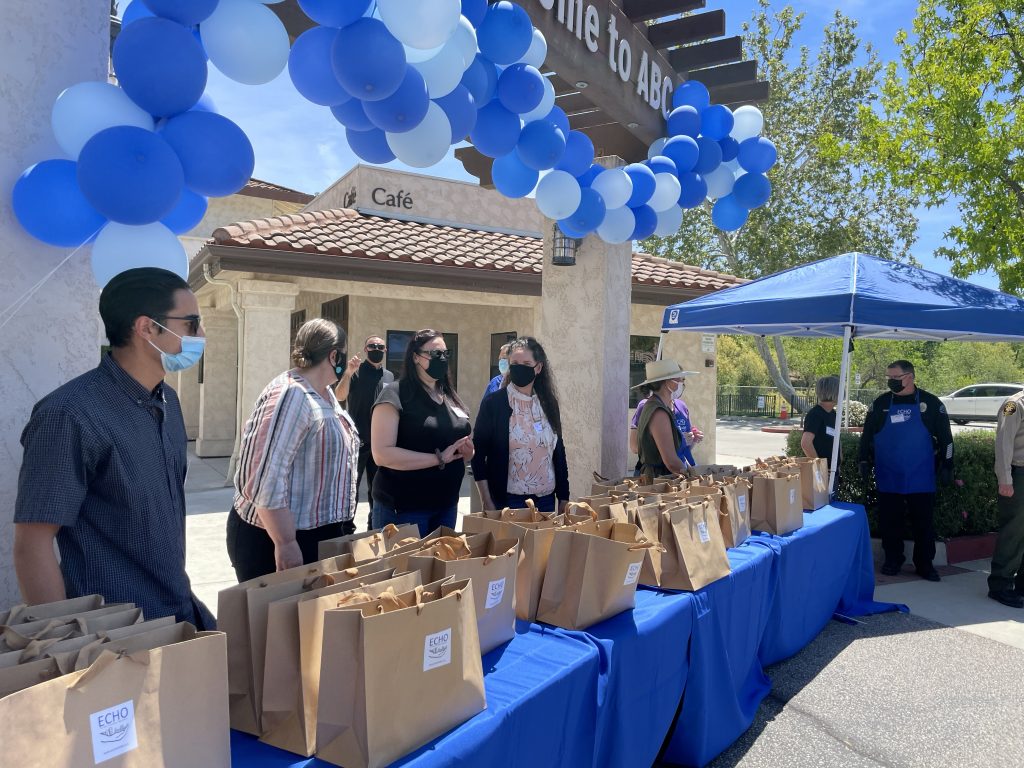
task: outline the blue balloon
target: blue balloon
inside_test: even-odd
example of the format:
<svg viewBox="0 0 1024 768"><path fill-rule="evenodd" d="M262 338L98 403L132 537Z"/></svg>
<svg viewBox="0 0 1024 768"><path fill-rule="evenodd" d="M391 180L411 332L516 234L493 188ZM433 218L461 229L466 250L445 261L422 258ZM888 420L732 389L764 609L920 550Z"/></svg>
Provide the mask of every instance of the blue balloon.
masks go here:
<svg viewBox="0 0 1024 768"><path fill-rule="evenodd" d="M462 0L462 15L466 17L470 22L474 28L478 28L485 16L488 8L488 4L487 0Z"/></svg>
<svg viewBox="0 0 1024 768"><path fill-rule="evenodd" d="M143 0L134 0L127 5L122 14L121 23L122 30L131 23L143 18L151 18L156 15L148 8Z"/></svg>
<svg viewBox="0 0 1024 768"><path fill-rule="evenodd" d="M477 54L474 60L467 69L463 76L461 83L472 95L477 105L481 105L489 103L496 93L498 80L498 70L494 64L479 54Z"/></svg>
<svg viewBox="0 0 1024 768"><path fill-rule="evenodd" d="M181 113L193 107L202 95L207 81L207 67L206 54L189 29L169 20L158 18L143 18L122 29L113 46L112 61L120 86L134 102L154 116L161 117Z"/></svg>
<svg viewBox="0 0 1024 768"><path fill-rule="evenodd" d="M184 175L181 163L173 148L158 134L133 126L116 126L99 132L84 145L79 156L77 175L79 186L92 207L111 221L133 225L157 222L172 211L177 204L184 185Z"/></svg>
<svg viewBox="0 0 1024 768"><path fill-rule="evenodd" d="M633 191L627 203L628 207L634 208L642 205L649 201L655 190L656 182L653 171L645 165L638 163L634 163L626 166L624 170L633 183Z"/></svg>
<svg viewBox="0 0 1024 768"><path fill-rule="evenodd" d="M21 226L32 236L48 244L63 247L76 247L90 240L106 224L106 219L89 204L78 184L75 162L63 159L52 159L35 164L22 173L13 187L12 198L13 211Z"/></svg>
<svg viewBox="0 0 1024 768"><path fill-rule="evenodd" d="M683 209L690 209L698 207L706 200L708 192L708 188L706 183L702 177L695 173L689 172L679 174L681 191L678 203Z"/></svg>
<svg viewBox="0 0 1024 768"><path fill-rule="evenodd" d="M346 128L346 138L350 147L359 158L369 163L382 164L392 161L396 158L387 141L387 137L384 131L377 129L373 129L366 131L355 131Z"/></svg>
<svg viewBox="0 0 1024 768"><path fill-rule="evenodd" d="M478 47L481 53L496 64L507 65L515 63L525 55L532 42L533 27L529 16L523 8L507 0L500 0L491 5L477 30Z"/></svg>
<svg viewBox="0 0 1024 768"><path fill-rule="evenodd" d="M371 4L371 0L308 0L299 0L298 4L308 17L317 23L326 27L342 28L349 25L362 18Z"/></svg>
<svg viewBox="0 0 1024 768"><path fill-rule="evenodd" d="M524 197L534 190L539 178L539 172L524 165L516 152L511 152L494 160L492 167L492 178L495 188L507 198L520 198Z"/></svg>
<svg viewBox="0 0 1024 768"><path fill-rule="evenodd" d="M730 194L717 200L712 209L712 222L718 228L724 231L734 231L743 226L747 219L749 214L748 210L737 201L734 195Z"/></svg>
<svg viewBox="0 0 1024 768"><path fill-rule="evenodd" d="M740 205L747 209L755 209L767 203L770 198L772 189L771 182L763 175L755 173L746 173L738 178L735 183L732 195Z"/></svg>
<svg viewBox="0 0 1024 768"><path fill-rule="evenodd" d="M191 111L171 118L162 128L161 135L173 148L182 163L186 185L195 192L208 196L226 196L241 190L252 176L255 160L253 147L242 129L226 117L218 114L198 111Z"/></svg>
<svg viewBox="0 0 1024 768"><path fill-rule="evenodd" d="M435 100L445 113L451 126L453 144L463 141L469 134L477 121L477 111L474 98L468 89L460 85L447 95Z"/></svg>
<svg viewBox="0 0 1024 768"><path fill-rule="evenodd" d="M218 0L142 0L148 9L156 16L171 20L188 27L196 25L210 16L217 7Z"/></svg>
<svg viewBox="0 0 1024 768"><path fill-rule="evenodd" d="M678 173L682 174L691 171L696 164L699 156L699 149L696 140L689 136L677 136L669 139L663 147L661 154L674 162Z"/></svg>
<svg viewBox="0 0 1024 768"><path fill-rule="evenodd" d="M297 91L305 98L313 103L325 106L332 106L343 103L352 98L335 76L332 63L332 54L333 44L338 34L338 30L328 27L316 26L304 32L297 38L292 46L288 61L288 69L290 77Z"/></svg>
<svg viewBox="0 0 1024 768"><path fill-rule="evenodd" d="M766 173L775 163L777 159L777 150L771 141L763 137L751 137L740 143L738 158L740 166L751 173Z"/></svg>
<svg viewBox="0 0 1024 768"><path fill-rule="evenodd" d="M498 97L503 105L510 111L519 114L525 114L535 109L540 103L544 95L543 78L538 69L527 64L517 63L506 68L499 77L497 88Z"/></svg>
<svg viewBox="0 0 1024 768"><path fill-rule="evenodd" d="M406 67L406 74L400 87L390 96L382 100L365 102L364 107L367 116L376 127L384 131L394 133L402 133L412 130L422 122L430 105L430 100L426 84L421 74L413 67Z"/></svg>
<svg viewBox="0 0 1024 768"><path fill-rule="evenodd" d="M698 160L693 170L697 173L703 175L708 174L720 165L722 161L722 150L717 141L713 139L701 136L697 140L699 151Z"/></svg>
<svg viewBox="0 0 1024 768"><path fill-rule="evenodd" d="M579 240L585 238L589 232L577 228L573 225L572 220L567 218L567 219L558 220L557 225L562 232L568 237Z"/></svg>
<svg viewBox="0 0 1024 768"><path fill-rule="evenodd" d="M701 118L696 109L691 106L685 105L680 107L673 109L668 118L667 126L670 136L679 136L683 135L695 138L701 133Z"/></svg>
<svg viewBox="0 0 1024 768"><path fill-rule="evenodd" d="M357 131L367 131L373 129L374 125L367 116L362 102L357 99L353 99L342 104L331 107L331 111L336 120L347 128Z"/></svg>
<svg viewBox="0 0 1024 768"><path fill-rule="evenodd" d="M479 109L476 123L470 133L470 140L479 152L487 156L494 158L507 154L514 149L519 139L521 130L518 116L510 112L495 99Z"/></svg>
<svg viewBox="0 0 1024 768"><path fill-rule="evenodd" d="M571 130L566 138L565 151L560 161L556 164L556 168L567 172L574 176L579 177L588 172L594 160L594 145L587 135L579 131Z"/></svg>
<svg viewBox="0 0 1024 768"><path fill-rule="evenodd" d="M564 134L568 135L570 131L570 126L568 118L566 114L562 108L555 106L544 119L553 122L562 130Z"/></svg>
<svg viewBox="0 0 1024 768"><path fill-rule="evenodd" d="M566 220L573 229L587 233L594 231L604 220L606 209L604 201L600 194L587 186L581 190L581 202L577 209Z"/></svg>
<svg viewBox="0 0 1024 768"><path fill-rule="evenodd" d="M706 87L700 81L688 81L675 88L673 95L673 108L677 108L683 106L692 106L698 113L706 109L710 104L710 95Z"/></svg>
<svg viewBox="0 0 1024 768"><path fill-rule="evenodd" d="M577 179L581 188L590 187L599 174L605 170L603 167L595 163L593 163L584 173L577 177Z"/></svg>
<svg viewBox="0 0 1024 768"><path fill-rule="evenodd" d="M708 107L702 111L701 116L702 132L704 136L717 140L727 138L734 125L734 118L730 109L724 105L716 104Z"/></svg>
<svg viewBox="0 0 1024 768"><path fill-rule="evenodd" d="M728 162L738 157L739 149L739 142L728 136L718 141L722 152L722 162Z"/></svg>
<svg viewBox="0 0 1024 768"><path fill-rule="evenodd" d="M655 174L662 173L666 173L677 174L677 168L674 162L666 156L662 155L658 155L649 159L646 164Z"/></svg>
<svg viewBox="0 0 1024 768"><path fill-rule="evenodd" d="M340 83L350 95L363 101L374 101L384 99L393 94L401 85L405 76L406 60L404 47L388 30L382 22L376 19L363 17L340 30L332 46L332 63L335 75Z"/></svg>
<svg viewBox="0 0 1024 768"><path fill-rule="evenodd" d="M198 225L202 220L208 208L208 202L205 197L185 188L182 193L178 203L170 213L161 219L161 223L176 234L184 234Z"/></svg>
<svg viewBox="0 0 1024 768"><path fill-rule="evenodd" d="M641 205L632 209L635 217L635 226L630 240L643 240L652 235L657 227L658 221L657 213L649 206L645 205Z"/></svg>
<svg viewBox="0 0 1024 768"><path fill-rule="evenodd" d="M538 171L551 169L561 160L566 148L566 137L554 123L543 120L538 120L527 124L521 131L516 147L517 154L524 165Z"/></svg>

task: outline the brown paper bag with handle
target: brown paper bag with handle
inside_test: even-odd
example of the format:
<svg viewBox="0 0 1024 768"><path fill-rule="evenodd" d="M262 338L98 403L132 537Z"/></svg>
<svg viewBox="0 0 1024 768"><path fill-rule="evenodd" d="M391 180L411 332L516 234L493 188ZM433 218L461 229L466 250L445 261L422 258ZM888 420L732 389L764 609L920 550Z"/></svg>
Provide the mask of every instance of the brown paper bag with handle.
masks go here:
<svg viewBox="0 0 1024 768"><path fill-rule="evenodd" d="M696 591L730 573L731 569L726 553L719 518L719 495L671 507L661 513L661 543L666 550L662 557L661 588Z"/></svg>
<svg viewBox="0 0 1024 768"><path fill-rule="evenodd" d="M46 619L51 619L76 615L104 607L104 598L99 595L89 595L80 597L31 606L25 605L19 605L10 609L9 614L4 624L10 626Z"/></svg>
<svg viewBox="0 0 1024 768"><path fill-rule="evenodd" d="M828 463L825 458L794 457L791 461L794 468L800 472L802 504L804 510L816 510L828 504L830 500Z"/></svg>
<svg viewBox="0 0 1024 768"><path fill-rule="evenodd" d="M377 598L325 613L322 662L319 673L322 683L317 732L318 758L346 768L376 768L390 764L486 708L472 581L451 579L406 593Z"/></svg>
<svg viewBox="0 0 1024 768"><path fill-rule="evenodd" d="M3 628L0 634L4 648L10 650L21 650L32 640L51 639L64 639L89 633L89 623L109 619L116 625L118 621L130 622L131 617L139 615L133 603L107 605L103 607L68 615L39 618Z"/></svg>
<svg viewBox="0 0 1024 768"><path fill-rule="evenodd" d="M388 524L383 529L349 535L322 541L318 544L318 556L321 560L325 558L340 555L351 554L356 564L379 558L395 547L407 544L420 538L418 525L412 524L404 524L400 525Z"/></svg>
<svg viewBox="0 0 1024 768"><path fill-rule="evenodd" d="M750 523L752 530L759 530L778 535L783 535L803 527L802 499L799 473L791 473L768 471L752 477L751 519Z"/></svg>
<svg viewBox="0 0 1024 768"><path fill-rule="evenodd" d="M738 547L751 535L750 520L750 494L751 484L749 480L743 478L733 477L719 481L719 486L723 494L722 513L720 520L724 540L727 548Z"/></svg>
<svg viewBox="0 0 1024 768"><path fill-rule="evenodd" d="M635 525L601 521L593 524L592 533L582 529L554 529L548 561L537 612L537 620L568 629L583 629L632 607L646 549L658 545L650 542L638 542L639 530Z"/></svg>
<svg viewBox="0 0 1024 768"><path fill-rule="evenodd" d="M316 710L319 694L319 677L312 672L318 670L323 611L335 607L341 597L354 591L378 594L389 589L410 590L421 583L418 572L396 577L391 569L358 576L349 580L321 586L310 591L274 602L268 607L266 654L260 722L263 728L262 741L294 753L311 756L315 748Z"/></svg>
<svg viewBox="0 0 1024 768"><path fill-rule="evenodd" d="M43 761L48 768L77 768L105 764L136 768L175 768L179 766L230 767L230 758L225 637L219 633L197 633L188 625L180 625L170 644L142 647L117 653L101 651L89 668L49 680L0 699L0 716L4 723L3 765L40 765L41 749L46 751ZM56 664L52 658L37 664Z"/></svg>

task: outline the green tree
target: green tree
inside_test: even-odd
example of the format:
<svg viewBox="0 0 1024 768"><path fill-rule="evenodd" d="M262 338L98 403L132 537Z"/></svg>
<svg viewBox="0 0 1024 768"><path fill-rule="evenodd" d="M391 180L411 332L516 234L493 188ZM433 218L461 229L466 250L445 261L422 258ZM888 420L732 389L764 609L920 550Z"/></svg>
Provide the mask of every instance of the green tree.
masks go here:
<svg viewBox="0 0 1024 768"><path fill-rule="evenodd" d="M795 49L793 39L804 19L789 6L771 14L768 0L759 0L759 7L744 28L745 57L757 60L761 77L771 82L771 99L760 107L765 117L765 134L775 142L780 156L777 165L768 173L774 188L768 205L752 212L747 223L735 233L719 232L710 221L711 203L688 213L677 235L644 241L648 252L753 278L857 249L883 258L908 259L917 224L912 212L913 199L882 175L872 175L864 153L860 108L875 102L881 65L870 45L862 46L856 34L856 22L837 11L832 22L825 28L821 46L814 56L806 47ZM807 405L793 390L783 342L756 338L754 342L774 384L801 410Z"/></svg>
<svg viewBox="0 0 1024 768"><path fill-rule="evenodd" d="M944 232L949 245L936 251L953 262L953 273L962 277L990 268L998 274L1003 290L1024 292L1024 115L1021 108L1024 89L1024 0L921 0L911 34L901 31L896 38L902 49L900 62L888 65L879 114L864 104L861 109L866 128L867 148L892 183L912 190L926 205L937 206L956 199L962 219Z"/></svg>

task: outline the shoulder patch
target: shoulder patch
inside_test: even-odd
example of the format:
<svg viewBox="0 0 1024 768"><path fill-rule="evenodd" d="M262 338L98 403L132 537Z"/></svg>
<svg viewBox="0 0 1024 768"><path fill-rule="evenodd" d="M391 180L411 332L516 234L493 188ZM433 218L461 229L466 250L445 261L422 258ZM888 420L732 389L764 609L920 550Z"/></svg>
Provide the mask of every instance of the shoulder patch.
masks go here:
<svg viewBox="0 0 1024 768"><path fill-rule="evenodd" d="M1008 400L1004 405L1002 411L1004 415L1011 415L1017 412L1018 408L1017 403L1013 400Z"/></svg>
<svg viewBox="0 0 1024 768"><path fill-rule="evenodd" d="M922 414L926 412L928 408L928 404L925 402L921 402L920 405L920 411Z"/></svg>

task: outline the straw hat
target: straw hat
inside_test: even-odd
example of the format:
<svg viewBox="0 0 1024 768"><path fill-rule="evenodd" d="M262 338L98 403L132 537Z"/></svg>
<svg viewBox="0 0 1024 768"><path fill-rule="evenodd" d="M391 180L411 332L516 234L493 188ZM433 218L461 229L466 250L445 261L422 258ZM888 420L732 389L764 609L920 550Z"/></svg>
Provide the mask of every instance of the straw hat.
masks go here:
<svg viewBox="0 0 1024 768"><path fill-rule="evenodd" d="M685 379L687 376L697 375L700 371L688 371L682 370L678 363L672 360L665 360L664 359L647 363L645 367L646 380L632 388L637 388L670 379L677 378Z"/></svg>

